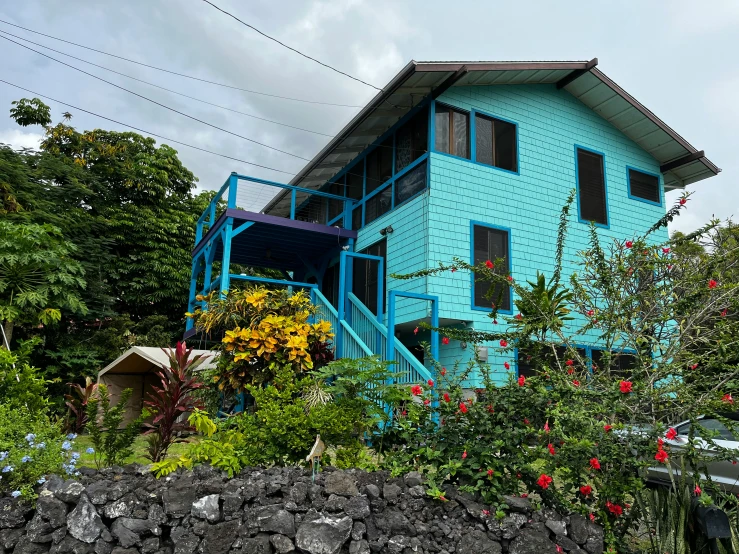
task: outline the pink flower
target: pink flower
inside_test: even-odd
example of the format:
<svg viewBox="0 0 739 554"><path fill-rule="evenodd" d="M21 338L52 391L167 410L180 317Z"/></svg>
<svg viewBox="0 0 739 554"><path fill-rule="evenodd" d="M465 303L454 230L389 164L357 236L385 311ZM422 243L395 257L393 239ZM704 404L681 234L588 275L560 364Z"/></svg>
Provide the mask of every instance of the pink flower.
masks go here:
<svg viewBox="0 0 739 554"><path fill-rule="evenodd" d="M462 455L462 459L466 459L467 458L467 454L466 450L465 450Z"/></svg>
<svg viewBox="0 0 739 554"><path fill-rule="evenodd" d="M725 308L721 313L722 318L723 317L726 317L728 312L729 311Z"/></svg>
<svg viewBox="0 0 739 554"><path fill-rule="evenodd" d="M702 490L700 486L698 485L696 485L694 489L694 493L697 495L701 495L702 494Z"/></svg>
<svg viewBox="0 0 739 554"><path fill-rule="evenodd" d="M505 339L501 339L499 343L501 347L505 348L506 347L509 345Z"/></svg>
<svg viewBox="0 0 739 554"><path fill-rule="evenodd" d="M482 512L483 515L488 516L490 515L490 511L485 509L483 509Z"/></svg>
<svg viewBox="0 0 739 554"><path fill-rule="evenodd" d="M537 481L537 484L543 489L548 489L551 484L553 480L552 477L549 476L545 474L541 474Z"/></svg>
<svg viewBox="0 0 739 554"><path fill-rule="evenodd" d="M550 427L547 420L544 425L543 430L547 433L551 432L550 431Z"/></svg>
<svg viewBox="0 0 739 554"><path fill-rule="evenodd" d="M708 288L710 289L714 289L716 288L718 284L716 280L712 279L710 279L708 283Z"/></svg>
<svg viewBox="0 0 739 554"><path fill-rule="evenodd" d="M669 428L665 435L666 438L670 440L674 440L677 436L677 431L673 428Z"/></svg>
<svg viewBox="0 0 739 554"><path fill-rule="evenodd" d="M442 340L442 344L447 345L448 345L450 341L448 337L443 337Z"/></svg>
<svg viewBox="0 0 739 554"><path fill-rule="evenodd" d="M426 406L430 405L431 402L430 399L425 399L424 401L424 405Z"/></svg>
<svg viewBox="0 0 739 554"><path fill-rule="evenodd" d="M494 267L494 263L489 260L488 259L485 263L485 265L488 267L486 268L493 269Z"/></svg>
<svg viewBox="0 0 739 554"><path fill-rule="evenodd" d="M594 310L590 309L592 310L588 310L587 315L590 317L592 317L594 314L595 313Z"/></svg>
<svg viewBox="0 0 739 554"><path fill-rule="evenodd" d="M632 386L633 384L629 381L622 380L619 385L621 394L627 394L631 392L632 392Z"/></svg>
<svg viewBox="0 0 739 554"><path fill-rule="evenodd" d="M417 327L416 326L413 332L415 336L416 335L417 335L419 331L419 328Z"/></svg>
<svg viewBox="0 0 739 554"><path fill-rule="evenodd" d="M555 545L556 547L556 551L558 554L562 554L564 551L564 549L559 545Z"/></svg>
<svg viewBox="0 0 739 554"><path fill-rule="evenodd" d="M521 387L525 386L526 379L524 375L521 375L518 379L518 385Z"/></svg>
<svg viewBox="0 0 739 554"><path fill-rule="evenodd" d="M411 387L411 393L415 396L420 396L423 392L423 388L419 385L415 385Z"/></svg>
<svg viewBox="0 0 739 554"><path fill-rule="evenodd" d="M594 514L590 512L589 517L592 523L593 522L594 522L596 518Z"/></svg>

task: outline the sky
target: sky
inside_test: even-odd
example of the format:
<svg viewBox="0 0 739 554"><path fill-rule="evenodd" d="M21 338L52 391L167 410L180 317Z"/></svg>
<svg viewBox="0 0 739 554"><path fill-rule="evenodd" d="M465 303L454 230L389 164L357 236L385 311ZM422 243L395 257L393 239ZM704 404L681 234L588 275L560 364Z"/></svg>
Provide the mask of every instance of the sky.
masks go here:
<svg viewBox="0 0 739 554"><path fill-rule="evenodd" d="M619 2L573 0L485 1L391 0L263 1L213 0L216 4L264 32L309 55L381 88L410 60L587 60L598 57L599 68L723 169L720 175L687 187L693 194L688 210L675 221L671 229L691 231L715 217L723 219L738 215L739 191L735 185L739 162L739 65L735 61L739 46L739 2L735 0L623 0ZM321 66L265 38L199 0L1 0L0 19L41 32L166 69L249 90L310 101L356 106L332 106L282 99L220 87L147 68L1 24L0 29L137 78L244 113L312 131L307 132L220 109L109 72L35 46L29 46L166 105L292 155L282 153L217 130L167 110L0 38L0 79L150 132L283 171L259 168L173 144L183 162L199 179L199 189L217 189L232 171L285 183L328 142L377 91ZM33 95L0 82L0 141L18 147L36 147L41 135L40 127L21 128L3 114L13 100ZM47 100L55 123L68 110L77 129L129 129ZM674 191L667 196L668 205L680 195Z"/></svg>

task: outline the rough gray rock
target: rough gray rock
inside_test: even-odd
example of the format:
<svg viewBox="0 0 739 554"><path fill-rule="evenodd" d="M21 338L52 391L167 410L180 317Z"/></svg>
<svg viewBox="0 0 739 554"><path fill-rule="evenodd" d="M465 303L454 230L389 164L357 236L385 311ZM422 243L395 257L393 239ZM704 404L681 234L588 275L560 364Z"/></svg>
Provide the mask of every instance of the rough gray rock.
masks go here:
<svg viewBox="0 0 739 554"><path fill-rule="evenodd" d="M200 538L190 533L185 533L174 540L174 554L192 554L196 549L200 543Z"/></svg>
<svg viewBox="0 0 739 554"><path fill-rule="evenodd" d="M491 540L482 530L476 529L468 533L463 534L461 539L458 544L457 549L458 552L475 554L502 554L502 547L498 542Z"/></svg>
<svg viewBox="0 0 739 554"><path fill-rule="evenodd" d="M358 541L363 538L367 530L366 526L363 522L359 521L355 521L352 528L351 537L354 541Z"/></svg>
<svg viewBox="0 0 739 554"><path fill-rule="evenodd" d="M349 499L344 506L344 510L345 514L354 520L363 520L371 514L369 500L363 496L357 496Z"/></svg>
<svg viewBox="0 0 739 554"><path fill-rule="evenodd" d="M350 536L352 528L352 520L348 517L339 518L328 516L321 516L310 521L305 521L298 527L296 538L296 547L311 554L337 554Z"/></svg>
<svg viewBox="0 0 739 554"><path fill-rule="evenodd" d="M272 549L270 541L270 536L267 534L258 534L256 537L243 540L242 554L272 554Z"/></svg>
<svg viewBox="0 0 739 554"><path fill-rule="evenodd" d="M563 521L558 521L550 519L545 522L545 526L552 532L556 535L567 535L566 527L566 523Z"/></svg>
<svg viewBox="0 0 739 554"><path fill-rule="evenodd" d="M47 491L43 491L39 496L36 507L37 513L44 521L48 522L51 527L55 529L62 527L65 524L67 515L67 505Z"/></svg>
<svg viewBox="0 0 739 554"><path fill-rule="evenodd" d="M384 499L391 503L393 503L397 501L400 494L403 490L396 484L389 483L391 484L386 483L383 488L383 495Z"/></svg>
<svg viewBox="0 0 739 554"><path fill-rule="evenodd" d="M131 516L134 510L134 508L137 502L135 495L129 494L111 503L106 505L103 512L106 518L113 519L120 517L124 517Z"/></svg>
<svg viewBox="0 0 739 554"><path fill-rule="evenodd" d="M416 530L405 515L400 511L396 509L386 509L383 513L374 516L375 525L388 536L403 535L416 536Z"/></svg>
<svg viewBox="0 0 739 554"><path fill-rule="evenodd" d="M423 477L419 472L413 471L408 473L404 477L404 482L407 487L412 487L420 485L423 483Z"/></svg>
<svg viewBox="0 0 739 554"><path fill-rule="evenodd" d="M371 552L369 544L366 540L352 540L349 547L349 554L370 554Z"/></svg>
<svg viewBox="0 0 739 554"><path fill-rule="evenodd" d="M176 517L183 517L191 512L193 502L197 500L198 496L198 492L196 488L186 484L177 484L166 489L163 494L164 509L166 514Z"/></svg>
<svg viewBox="0 0 739 554"><path fill-rule="evenodd" d="M376 500L380 498L381 494L380 490L378 486L372 483L366 485L365 489L367 497L371 500Z"/></svg>
<svg viewBox="0 0 739 554"><path fill-rule="evenodd" d="M579 514L572 514L570 517L569 536L573 541L582 546L587 540L589 536L588 523L585 517Z"/></svg>
<svg viewBox="0 0 739 554"><path fill-rule="evenodd" d="M278 554L287 554L295 551L295 547L292 540L288 537L284 535L277 534L270 537L270 542L274 548L275 552Z"/></svg>
<svg viewBox="0 0 739 554"><path fill-rule="evenodd" d="M240 521L236 520L224 522L209 526L202 543L202 551L206 554L226 554L237 539Z"/></svg>
<svg viewBox="0 0 739 554"><path fill-rule="evenodd" d="M528 514L532 512L532 507L530 502L527 498L523 498L515 496L504 496L503 499L505 503L509 507L511 511L523 513Z"/></svg>
<svg viewBox="0 0 739 554"><path fill-rule="evenodd" d="M514 539L509 546L509 554L540 554L548 552L552 553L556 552L556 546L546 535L530 529L524 529L517 538Z"/></svg>
<svg viewBox="0 0 739 554"><path fill-rule="evenodd" d="M67 518L67 528L70 535L78 540L89 544L94 543L101 536L102 532L107 530L100 517L95 507L90 501L86 494L80 493L77 505ZM66 489L71 490L72 486Z"/></svg>
<svg viewBox="0 0 739 554"><path fill-rule="evenodd" d="M200 498L192 504L191 512L193 516L206 520L211 523L215 523L219 521L221 517L219 502L220 497L217 493Z"/></svg>
<svg viewBox="0 0 739 554"><path fill-rule="evenodd" d="M290 537L294 537L296 532L295 529L295 522L293 514L285 510L279 505L272 505L257 510L255 517L260 531L281 534Z"/></svg>
<svg viewBox="0 0 739 554"><path fill-rule="evenodd" d="M359 493L356 482L356 478L349 474L344 472L334 472L329 474L328 474L325 480L325 490L327 495L335 494L341 496L357 496Z"/></svg>

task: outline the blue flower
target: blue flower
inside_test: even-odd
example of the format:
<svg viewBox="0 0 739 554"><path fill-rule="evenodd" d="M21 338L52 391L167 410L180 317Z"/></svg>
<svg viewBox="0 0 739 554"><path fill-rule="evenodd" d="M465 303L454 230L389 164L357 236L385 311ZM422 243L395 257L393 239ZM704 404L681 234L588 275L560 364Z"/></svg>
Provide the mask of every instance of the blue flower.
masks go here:
<svg viewBox="0 0 739 554"><path fill-rule="evenodd" d="M86 453L89 454L94 454L95 452L94 448L90 447L89 446L86 450Z"/></svg>
<svg viewBox="0 0 739 554"><path fill-rule="evenodd" d="M70 442L68 441L64 441L61 447L61 449L66 451L71 450L72 446Z"/></svg>
<svg viewBox="0 0 739 554"><path fill-rule="evenodd" d="M19 497L21 494L22 493L18 490L14 491L11 494L12 497L15 498Z"/></svg>
<svg viewBox="0 0 739 554"><path fill-rule="evenodd" d="M37 482L38 484L43 485L46 481L45 477L41 477Z"/></svg>
<svg viewBox="0 0 739 554"><path fill-rule="evenodd" d="M41 442L37 444L36 443L36 448L39 449L44 449L45 447L45 442Z"/></svg>
<svg viewBox="0 0 739 554"><path fill-rule="evenodd" d="M77 438L77 434L73 433L69 433L66 438L71 441L76 439Z"/></svg>
<svg viewBox="0 0 739 554"><path fill-rule="evenodd" d="M3 467L2 472L5 473L12 472L14 468L10 465L5 465L7 466Z"/></svg>
<svg viewBox="0 0 739 554"><path fill-rule="evenodd" d="M30 433L25 436L25 440L29 443L33 443L34 439L35 441L36 435L34 434Z"/></svg>
<svg viewBox="0 0 739 554"><path fill-rule="evenodd" d="M32 458L28 455L26 455L22 457L21 461L22 463L26 463L32 461Z"/></svg>
<svg viewBox="0 0 739 554"><path fill-rule="evenodd" d="M80 453L78 452L73 452L72 455L72 459L73 463L80 458Z"/></svg>
<svg viewBox="0 0 739 554"><path fill-rule="evenodd" d="M6 451L2 451L4 452L0 452L0 461L2 461L6 459L9 453Z"/></svg>

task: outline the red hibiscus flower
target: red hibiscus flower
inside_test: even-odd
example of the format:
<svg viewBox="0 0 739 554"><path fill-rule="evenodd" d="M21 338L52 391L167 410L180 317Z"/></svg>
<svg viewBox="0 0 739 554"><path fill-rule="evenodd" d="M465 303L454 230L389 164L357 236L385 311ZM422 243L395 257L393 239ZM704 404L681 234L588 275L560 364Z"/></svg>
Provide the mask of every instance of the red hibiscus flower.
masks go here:
<svg viewBox="0 0 739 554"><path fill-rule="evenodd" d="M485 265L488 267L486 268L493 269L494 267L494 263L489 260L488 259L485 263Z"/></svg>
<svg viewBox="0 0 739 554"><path fill-rule="evenodd" d="M592 310L588 310L587 315L591 317L593 316L595 312L591 309Z"/></svg>
<svg viewBox="0 0 739 554"><path fill-rule="evenodd" d="M440 372L442 376L446 375L447 370L446 369L445 367L442 367L441 372Z"/></svg>
<svg viewBox="0 0 739 554"><path fill-rule="evenodd" d="M663 449L659 449L655 455L655 460L661 463L666 463L668 459L668 455L666 451Z"/></svg>
<svg viewBox="0 0 739 554"><path fill-rule="evenodd" d="M488 516L490 515L490 511L488 510L483 509L482 512L483 515Z"/></svg>
<svg viewBox="0 0 739 554"><path fill-rule="evenodd" d="M407 412L408 411L404 410L401 413L401 417L403 417L407 416Z"/></svg>
<svg viewBox="0 0 739 554"><path fill-rule="evenodd" d="M628 381L624 381L622 380L619 385L621 393L626 394L632 392L632 386L633 386L632 382Z"/></svg>
<svg viewBox="0 0 739 554"><path fill-rule="evenodd" d="M665 435L666 438L670 440L674 440L678 435L675 429L673 428L669 428Z"/></svg>
<svg viewBox="0 0 739 554"><path fill-rule="evenodd" d="M673 266L672 264L668 264L667 267L668 270L671 270Z"/></svg>
<svg viewBox="0 0 739 554"><path fill-rule="evenodd" d="M702 490L700 486L698 485L696 485L694 489L694 493L699 496L700 495L702 494Z"/></svg>
<svg viewBox="0 0 739 554"><path fill-rule="evenodd" d="M499 343L501 347L505 348L506 347L509 345L505 339L501 339Z"/></svg>
<svg viewBox="0 0 739 554"><path fill-rule="evenodd" d="M734 402L731 393L725 393L722 398L722 402L730 404L733 404Z"/></svg>
<svg viewBox="0 0 739 554"><path fill-rule="evenodd" d="M572 383L575 387L579 387L580 386L580 382L577 380L573 380Z"/></svg>
<svg viewBox="0 0 739 554"><path fill-rule="evenodd" d="M582 495L587 496L589 496L592 492L592 487L589 485L584 485L579 488Z"/></svg>
<svg viewBox="0 0 739 554"><path fill-rule="evenodd" d="M527 498L528 496L528 494L527 493L523 493L519 496L522 498Z"/></svg>
<svg viewBox="0 0 739 554"><path fill-rule="evenodd" d="M515 319L520 320L522 320L522 313L521 315L520 313L515 316Z"/></svg>
<svg viewBox="0 0 739 554"><path fill-rule="evenodd" d="M442 340L442 344L447 345L448 345L450 341L448 337L443 337Z"/></svg>
<svg viewBox="0 0 739 554"><path fill-rule="evenodd" d="M574 369L572 368L568 368L567 370L567 374L570 375L574 374Z"/></svg>
<svg viewBox="0 0 739 554"><path fill-rule="evenodd" d="M687 201L687 198L681 198L679 202L680 205L685 205Z"/></svg>
<svg viewBox="0 0 739 554"><path fill-rule="evenodd" d="M444 393L443 396L444 401L446 402L450 402L450 397L448 393Z"/></svg>
<svg viewBox="0 0 739 554"><path fill-rule="evenodd" d="M708 283L708 288L710 289L714 289L716 288L718 284L716 280L712 279L710 279Z"/></svg>
<svg viewBox="0 0 739 554"><path fill-rule="evenodd" d="M459 407L460 412L464 414L467 413L468 409L466 404L465 403L461 403L460 402Z"/></svg>
<svg viewBox="0 0 739 554"><path fill-rule="evenodd" d="M467 454L466 450L465 450L462 455L462 459L466 459L467 458Z"/></svg>
<svg viewBox="0 0 739 554"><path fill-rule="evenodd" d="M690 366L691 371L692 370L696 370L699 365L700 364L696 363Z"/></svg>
<svg viewBox="0 0 739 554"><path fill-rule="evenodd" d="M658 438L657 441L658 446L658 450L662 450L663 449L664 441L662 438Z"/></svg>
<svg viewBox="0 0 739 554"><path fill-rule="evenodd" d="M549 433L550 431L550 427L548 423L548 421L546 421L544 425L543 430L546 432L544 433Z"/></svg>
<svg viewBox="0 0 739 554"><path fill-rule="evenodd" d="M589 517L592 523L593 522L594 522L596 518L594 514L590 512Z"/></svg>
<svg viewBox="0 0 739 554"><path fill-rule="evenodd" d="M488 469L487 471L487 475L490 476L492 476L494 474L494 470L492 469Z"/></svg>
<svg viewBox="0 0 739 554"><path fill-rule="evenodd" d="M571 359L569 359L564 363L568 366L572 366L574 365L574 361Z"/></svg>
<svg viewBox="0 0 739 554"><path fill-rule="evenodd" d="M510 369L510 365L508 361L504 362L504 366L506 370L509 370Z"/></svg>
<svg viewBox="0 0 739 554"><path fill-rule="evenodd" d="M487 407L487 411L492 414L493 412L494 414L494 409L492 405L488 405Z"/></svg>
<svg viewBox="0 0 739 554"><path fill-rule="evenodd" d="M425 399L424 401L424 405L428 406L429 404L430 406L431 401L429 399Z"/></svg>
<svg viewBox="0 0 739 554"><path fill-rule="evenodd" d="M608 501L606 503L606 507L611 513L617 517L621 516L623 513L623 509L620 505L611 503L612 502Z"/></svg>
<svg viewBox="0 0 739 554"><path fill-rule="evenodd" d="M494 319L493 323L495 324L499 324L498 323L497 319Z"/></svg>
<svg viewBox="0 0 739 554"><path fill-rule="evenodd" d="M670 252L670 248L668 247L664 247L663 246L662 251L664 254L668 254Z"/></svg>
<svg viewBox="0 0 739 554"><path fill-rule="evenodd" d="M629 240L628 239L625 243L625 246L630 249L631 248L633 247L633 242Z"/></svg>
<svg viewBox="0 0 739 554"><path fill-rule="evenodd" d="M430 379L427 382L427 383L429 387L433 387L434 385L434 381Z"/></svg>
<svg viewBox="0 0 739 554"><path fill-rule="evenodd" d="M518 379L518 385L522 387L525 386L526 379L524 375L521 375Z"/></svg>
<svg viewBox="0 0 739 554"><path fill-rule="evenodd" d="M416 335L417 335L419 331L419 329L420 328L416 327L413 332L415 336Z"/></svg>
<svg viewBox="0 0 739 554"><path fill-rule="evenodd" d="M725 308L721 313L722 318L723 317L726 317L728 312L727 308L726 310Z"/></svg>
<svg viewBox="0 0 739 554"><path fill-rule="evenodd" d="M530 425L530 420L529 422L528 418L524 418L524 421L525 425Z"/></svg>
<svg viewBox="0 0 739 554"><path fill-rule="evenodd" d="M605 432L610 432L612 430L612 426L608 424L605 424L603 428Z"/></svg>
<svg viewBox="0 0 739 554"><path fill-rule="evenodd" d="M552 477L549 476L545 474L541 474L537 481L537 484L543 489L548 489L551 484L553 480Z"/></svg>
<svg viewBox="0 0 739 554"><path fill-rule="evenodd" d="M589 463L591 468L595 470L600 470L601 466L598 459L595 457L591 459Z"/></svg>
<svg viewBox="0 0 739 554"><path fill-rule="evenodd" d="M414 396L419 396L423 393L423 389L422 388L420 385L415 385L411 387L411 391Z"/></svg>
<svg viewBox="0 0 739 554"><path fill-rule="evenodd" d="M549 442L547 449L548 447L549 452L551 455L555 455L556 453L554 446L550 443Z"/></svg>

